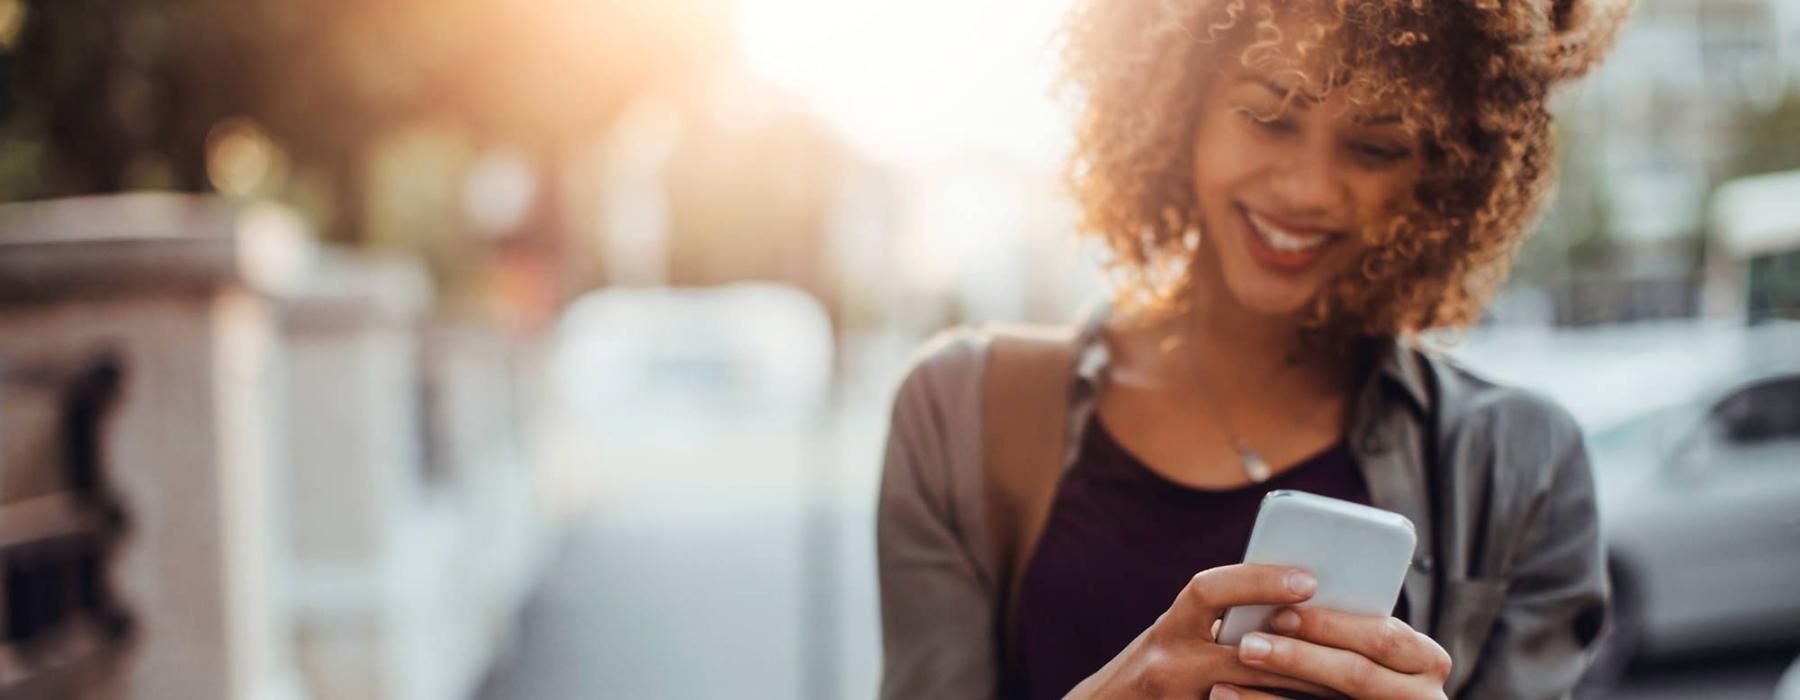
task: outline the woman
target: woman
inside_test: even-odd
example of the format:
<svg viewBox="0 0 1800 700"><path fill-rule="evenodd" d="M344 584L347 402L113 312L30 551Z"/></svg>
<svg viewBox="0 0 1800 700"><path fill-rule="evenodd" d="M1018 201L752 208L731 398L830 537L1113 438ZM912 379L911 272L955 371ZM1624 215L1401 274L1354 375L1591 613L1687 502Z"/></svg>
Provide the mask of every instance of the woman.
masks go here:
<svg viewBox="0 0 1800 700"><path fill-rule="evenodd" d="M1068 78L1083 106L1070 178L1083 212L1082 230L1107 244L1121 293L1072 340L1064 434L1023 437L1065 442L1060 478L1016 576L989 552L997 537L983 508L983 393L990 335L958 331L931 344L902 385L895 407L880 502L879 539L886 669L881 697L1263 698L1295 693L1363 698L1563 698L1577 682L1604 615L1606 594L1588 461L1568 414L1540 398L1484 381L1418 347L1421 331L1471 325L1500 281L1552 179L1547 91L1595 64L1626 13L1628 0L1084 0L1068 24ZM1392 618L1360 617L1314 608L1283 608L1272 633L1253 635L1234 648L1212 643L1215 620L1232 605L1302 603L1316 584L1305 571L1240 564L1260 497L1273 488L1298 488L1398 511L1418 523L1421 543Z"/></svg>

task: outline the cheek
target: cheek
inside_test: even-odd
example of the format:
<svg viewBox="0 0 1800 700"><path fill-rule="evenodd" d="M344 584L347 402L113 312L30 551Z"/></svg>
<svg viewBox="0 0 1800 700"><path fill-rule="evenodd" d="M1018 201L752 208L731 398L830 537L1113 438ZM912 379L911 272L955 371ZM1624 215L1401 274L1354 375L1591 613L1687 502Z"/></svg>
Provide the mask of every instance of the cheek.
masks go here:
<svg viewBox="0 0 1800 700"><path fill-rule="evenodd" d="M1230 124L1219 118L1201 127L1195 140L1193 176L1196 193L1203 204L1220 204L1220 200L1228 198L1233 187L1251 178L1258 169L1263 156L1257 144L1245 134L1233 133Z"/></svg>
<svg viewBox="0 0 1800 700"><path fill-rule="evenodd" d="M1354 188L1357 193L1358 209L1365 224L1378 224L1406 209L1415 202L1418 180L1416 168L1405 172L1390 174L1373 174L1360 178Z"/></svg>

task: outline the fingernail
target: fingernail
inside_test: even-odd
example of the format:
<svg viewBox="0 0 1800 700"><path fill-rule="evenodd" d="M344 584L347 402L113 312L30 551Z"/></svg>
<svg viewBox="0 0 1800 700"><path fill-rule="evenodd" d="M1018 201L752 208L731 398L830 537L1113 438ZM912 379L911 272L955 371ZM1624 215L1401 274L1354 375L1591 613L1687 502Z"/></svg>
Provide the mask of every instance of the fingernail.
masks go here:
<svg viewBox="0 0 1800 700"><path fill-rule="evenodd" d="M1220 684L1213 687L1209 696L1209 700L1239 700L1241 696L1235 689L1225 685Z"/></svg>
<svg viewBox="0 0 1800 700"><path fill-rule="evenodd" d="M1316 578L1306 572L1296 571L1287 575L1286 584L1292 592L1302 595L1310 595L1316 589L1317 583Z"/></svg>
<svg viewBox="0 0 1800 700"><path fill-rule="evenodd" d="M1300 625L1300 616L1293 610L1284 609L1275 614L1271 620L1271 624L1274 629L1286 633L1296 632Z"/></svg>
<svg viewBox="0 0 1800 700"><path fill-rule="evenodd" d="M1249 634L1244 637L1240 644L1240 656L1247 661L1254 661L1263 659L1269 654L1272 648L1271 642L1260 634Z"/></svg>

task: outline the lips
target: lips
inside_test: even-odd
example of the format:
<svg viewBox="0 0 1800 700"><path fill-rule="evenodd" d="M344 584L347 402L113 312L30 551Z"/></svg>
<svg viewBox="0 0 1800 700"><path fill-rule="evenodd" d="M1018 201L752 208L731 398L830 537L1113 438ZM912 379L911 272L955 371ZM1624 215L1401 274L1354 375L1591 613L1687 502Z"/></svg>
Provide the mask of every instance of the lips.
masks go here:
<svg viewBox="0 0 1800 700"><path fill-rule="evenodd" d="M1281 273L1296 273L1309 268L1343 237L1342 231L1318 227L1299 226L1241 206L1237 207L1245 220L1245 232L1251 257L1265 267Z"/></svg>

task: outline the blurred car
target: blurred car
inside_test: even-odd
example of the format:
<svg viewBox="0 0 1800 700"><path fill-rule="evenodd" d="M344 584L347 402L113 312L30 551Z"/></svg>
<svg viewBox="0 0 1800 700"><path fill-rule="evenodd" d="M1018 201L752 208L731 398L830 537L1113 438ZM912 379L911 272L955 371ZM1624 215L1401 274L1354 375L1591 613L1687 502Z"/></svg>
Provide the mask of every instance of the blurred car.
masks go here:
<svg viewBox="0 0 1800 700"><path fill-rule="evenodd" d="M1800 367L1759 368L1717 390L1593 434L1591 447L1600 484L1600 506L1616 603L1608 654L1662 656L1761 643L1800 640Z"/></svg>
<svg viewBox="0 0 1800 700"><path fill-rule="evenodd" d="M572 303L559 322L547 367L558 411L554 452L583 501L568 507L580 511L611 501L614 513L626 505L696 503L711 495L743 504L791 501L802 487L829 406L835 349L831 322L820 303L796 288L765 283L743 283L707 288L634 288L593 291Z"/></svg>
<svg viewBox="0 0 1800 700"><path fill-rule="evenodd" d="M769 283L740 283L717 287L613 289L592 292L572 302L558 324L551 369L559 390L579 414L604 424L633 431L675 429L686 435L695 421L801 425L816 420L827 402L834 365L834 339L830 320L820 303L797 288Z"/></svg>
<svg viewBox="0 0 1800 700"><path fill-rule="evenodd" d="M1546 392L1571 409L1587 432L1615 602L1612 620L1590 681L1601 688L1618 678L1630 661L1800 640L1800 324L1776 323L1757 325L1686 321L1543 333L1531 339L1489 337L1476 339L1459 355L1478 370Z"/></svg>

